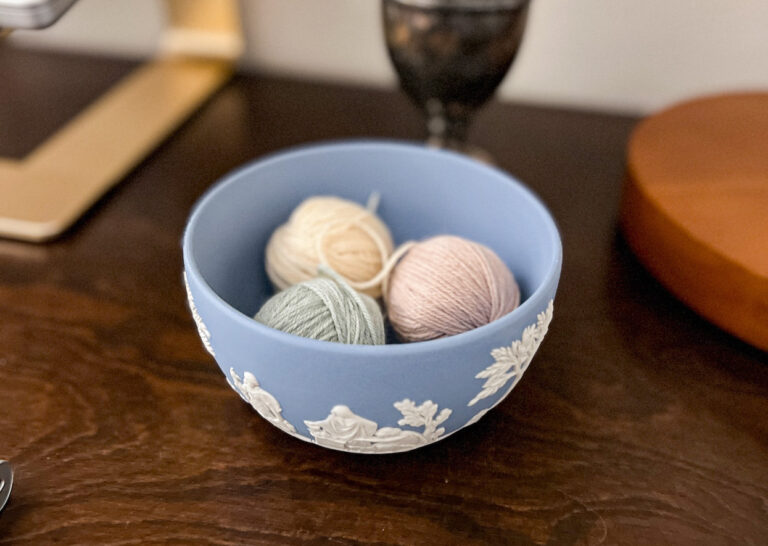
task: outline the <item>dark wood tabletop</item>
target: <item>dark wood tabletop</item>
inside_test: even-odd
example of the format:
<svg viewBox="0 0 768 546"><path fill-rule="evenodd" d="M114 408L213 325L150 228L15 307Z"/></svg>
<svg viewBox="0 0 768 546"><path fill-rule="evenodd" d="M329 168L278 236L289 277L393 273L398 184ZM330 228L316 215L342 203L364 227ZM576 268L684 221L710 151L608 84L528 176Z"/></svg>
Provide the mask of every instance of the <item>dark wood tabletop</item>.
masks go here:
<svg viewBox="0 0 768 546"><path fill-rule="evenodd" d="M551 330L525 377L505 402L476 424L435 445L404 454L376 456L342 454L300 442L275 429L239 399L202 346L186 304L182 283L180 238L191 205L212 182L241 163L285 147L318 140L368 136L420 139L422 121L400 93L239 75L62 238L45 246L0 240L0 459L10 459L17 475L11 501L0 517L0 544L520 544L759 545L768 544L768 356L713 327L683 306L650 277L631 255L616 227L626 140L636 120L628 117L521 105L492 104L477 118L472 140L492 153L501 167L520 177L542 197L559 223L564 245L564 267ZM0 47L0 156L21 157L134 66L130 62L28 52Z"/></svg>

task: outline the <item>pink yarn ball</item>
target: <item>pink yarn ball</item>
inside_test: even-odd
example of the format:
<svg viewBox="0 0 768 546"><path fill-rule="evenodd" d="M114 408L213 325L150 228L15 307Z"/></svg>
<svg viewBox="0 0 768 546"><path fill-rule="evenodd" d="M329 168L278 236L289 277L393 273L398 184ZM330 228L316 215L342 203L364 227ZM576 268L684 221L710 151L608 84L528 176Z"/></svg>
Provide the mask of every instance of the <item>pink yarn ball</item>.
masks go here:
<svg viewBox="0 0 768 546"><path fill-rule="evenodd" d="M400 337L407 341L424 341L461 333L489 323L507 314L518 306L520 298L519 288L512 274L494 251L484 245L454 236L437 236L415 244L395 267L389 279L386 295L387 309L390 322Z"/></svg>

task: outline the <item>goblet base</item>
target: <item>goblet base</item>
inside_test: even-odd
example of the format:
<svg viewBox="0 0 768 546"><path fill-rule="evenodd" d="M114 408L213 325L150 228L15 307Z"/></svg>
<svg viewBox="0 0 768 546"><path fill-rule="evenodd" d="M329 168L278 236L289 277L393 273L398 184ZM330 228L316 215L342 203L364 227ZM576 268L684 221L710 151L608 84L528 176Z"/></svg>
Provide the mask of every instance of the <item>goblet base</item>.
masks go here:
<svg viewBox="0 0 768 546"><path fill-rule="evenodd" d="M458 152L463 154L488 165L494 165L496 164L491 154L483 148L470 144L464 142L448 141L442 138L433 136L426 139L426 145L431 148L443 149Z"/></svg>

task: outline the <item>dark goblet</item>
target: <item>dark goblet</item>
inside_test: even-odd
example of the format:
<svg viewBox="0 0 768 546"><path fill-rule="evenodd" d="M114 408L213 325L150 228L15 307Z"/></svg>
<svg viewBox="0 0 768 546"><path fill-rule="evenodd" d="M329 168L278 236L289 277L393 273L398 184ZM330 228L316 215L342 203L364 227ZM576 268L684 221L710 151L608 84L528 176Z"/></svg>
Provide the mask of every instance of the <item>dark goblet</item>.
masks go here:
<svg viewBox="0 0 768 546"><path fill-rule="evenodd" d="M521 43L527 14L528 0L382 0L382 12L385 35L389 54L399 78L401 87L424 113L427 121L428 143L433 146L457 150L474 155L489 156L467 144L467 131L472 116L492 95L509 70Z"/></svg>

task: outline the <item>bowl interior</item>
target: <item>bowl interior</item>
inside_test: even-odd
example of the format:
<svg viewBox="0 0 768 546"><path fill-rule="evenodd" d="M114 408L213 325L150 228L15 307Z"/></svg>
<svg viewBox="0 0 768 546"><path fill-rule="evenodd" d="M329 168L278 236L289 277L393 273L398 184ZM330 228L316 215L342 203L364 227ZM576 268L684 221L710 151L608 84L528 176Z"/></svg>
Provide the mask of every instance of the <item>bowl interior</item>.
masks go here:
<svg viewBox="0 0 768 546"><path fill-rule="evenodd" d="M546 210L530 192L501 172L454 154L411 145L390 143L342 143L303 148L256 162L237 171L212 188L196 207L187 232L187 249L202 278L220 298L245 315L252 316L273 292L264 269L264 250L271 233L286 220L294 208L305 198L316 195L334 195L365 204L372 192L378 192L381 197L378 213L391 230L395 244L439 234L454 234L485 244L494 250L513 272L520 286L522 302L539 287L559 259L560 247L556 228Z"/></svg>

